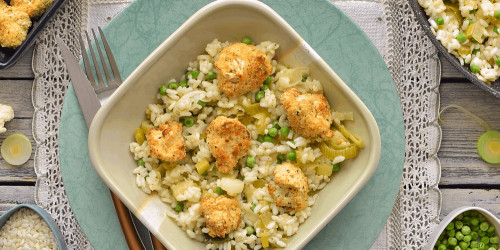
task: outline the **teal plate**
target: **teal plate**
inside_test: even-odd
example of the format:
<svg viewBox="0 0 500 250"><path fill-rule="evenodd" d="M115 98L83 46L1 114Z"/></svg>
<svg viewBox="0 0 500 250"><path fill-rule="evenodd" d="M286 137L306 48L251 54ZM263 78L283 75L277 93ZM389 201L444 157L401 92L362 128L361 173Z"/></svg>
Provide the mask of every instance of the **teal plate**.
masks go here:
<svg viewBox="0 0 500 250"><path fill-rule="evenodd" d="M309 1L290 0L286 1L264 1L284 18L314 49L362 100L370 110L378 123L382 141L381 159L377 168L371 179L345 208L307 245L306 249L367 249L373 244L386 222L394 204L399 188L404 163L405 143L403 119L398 96L391 76L383 60L370 40L352 20L330 2L322 0ZM61 167L65 189L77 221L93 246L98 249L127 249L107 188L95 173L88 157L87 143L88 131L73 89L70 87L67 92L62 112L60 131L60 149ZM211 1L136 0L112 21L104 30L124 79L162 42L186 20L199 9ZM353 240L353 235L359 236Z"/></svg>

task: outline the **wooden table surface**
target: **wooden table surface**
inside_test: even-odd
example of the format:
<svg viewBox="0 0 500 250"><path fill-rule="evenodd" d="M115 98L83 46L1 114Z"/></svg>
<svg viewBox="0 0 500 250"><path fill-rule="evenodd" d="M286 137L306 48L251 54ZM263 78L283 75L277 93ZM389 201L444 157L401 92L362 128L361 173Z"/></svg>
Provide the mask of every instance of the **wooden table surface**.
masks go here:
<svg viewBox="0 0 500 250"><path fill-rule="evenodd" d="M454 109L450 110L442 114L442 141L438 156L441 162L441 177L439 187L442 193L442 201L441 218L445 216L454 208L465 205L475 205L483 207L500 217L500 165L488 164L481 160L477 154L475 145L478 137L484 132L482 127L473 119ZM6 124L7 132L0 135L0 142L12 133L22 133L28 136L32 141L32 125L33 107L31 98L34 76L31 67L32 50L29 50L14 67L6 70L0 70L0 103L12 106L15 112L15 118ZM442 74L440 93L441 108L451 104L459 105L478 115L488 123L492 129L500 130L500 100L475 86L466 79L443 58L441 58ZM35 203L34 196L36 177L33 166L33 153L31 159L25 164L19 167L13 167L0 158L0 215L16 204L23 203Z"/></svg>

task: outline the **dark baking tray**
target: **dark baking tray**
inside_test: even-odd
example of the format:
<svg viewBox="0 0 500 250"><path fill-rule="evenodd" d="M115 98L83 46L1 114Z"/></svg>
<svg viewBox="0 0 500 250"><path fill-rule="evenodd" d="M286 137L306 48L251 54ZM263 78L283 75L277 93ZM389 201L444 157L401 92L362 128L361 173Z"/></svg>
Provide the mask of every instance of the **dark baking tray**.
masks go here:
<svg viewBox="0 0 500 250"><path fill-rule="evenodd" d="M50 19L56 12L61 5L65 0L55 0L52 4L42 16L37 20L32 20L32 25L29 30L26 38L23 42L19 47L15 49L0 47L0 69L8 68L14 65L29 47L30 47L34 44L35 40L39 33L45 26ZM10 0L6 0L7 3L10 3Z"/></svg>
<svg viewBox="0 0 500 250"><path fill-rule="evenodd" d="M470 70L466 65L461 65L457 58L448 52L446 48L437 40L435 36L432 32L428 20L429 17L426 14L423 8L419 5L418 0L408 0L418 21L431 41L442 55L458 70L469 80L480 88L490 93L496 97L500 99L500 78L493 82L489 85L484 82L479 80Z"/></svg>

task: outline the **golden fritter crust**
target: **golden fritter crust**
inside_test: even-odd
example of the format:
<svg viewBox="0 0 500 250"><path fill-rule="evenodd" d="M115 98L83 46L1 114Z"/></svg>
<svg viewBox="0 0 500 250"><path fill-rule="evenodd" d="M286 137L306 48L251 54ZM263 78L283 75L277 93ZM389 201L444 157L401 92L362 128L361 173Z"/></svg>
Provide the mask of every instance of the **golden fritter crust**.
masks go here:
<svg viewBox="0 0 500 250"><path fill-rule="evenodd" d="M281 96L280 100L288 116L289 121L292 128L301 135L306 138L318 140L326 140L332 137L334 133L330 128L332 121L332 117L330 107L326 99L322 93L308 94L303 94L295 88L291 88L286 90Z"/></svg>
<svg viewBox="0 0 500 250"><path fill-rule="evenodd" d="M4 47L15 48L19 47L25 39L27 35L29 27L31 26L31 21L27 13L20 11L15 9L9 6L0 6L0 46Z"/></svg>
<svg viewBox="0 0 500 250"><path fill-rule="evenodd" d="M229 97L238 96L259 88L263 85L263 81L272 73L272 66L269 60L263 52L255 48L255 46L242 43L234 43L221 51L215 63L217 70L218 87Z"/></svg>
<svg viewBox="0 0 500 250"><path fill-rule="evenodd" d="M200 209L201 213L205 216L206 226L209 230L208 234L212 237L219 237L224 238L226 234L230 233L233 230L238 228L241 222L241 210L238 201L234 198L230 198L224 195L216 197L213 196L205 197L201 200Z"/></svg>
<svg viewBox="0 0 500 250"><path fill-rule="evenodd" d="M8 6L8 5L4 0L0 0L0 11L4 8Z"/></svg>
<svg viewBox="0 0 500 250"><path fill-rule="evenodd" d="M244 125L239 122L237 118L233 119L222 116L219 116L210 123L206 130L207 136L207 142L210 148L211 153L215 156L217 169L224 173L229 173L237 164L238 160L247 154L250 146L250 133Z"/></svg>
<svg viewBox="0 0 500 250"><path fill-rule="evenodd" d="M28 14L30 18L35 19L41 16L52 4L54 0L11 0L10 5L14 8L20 11L22 11Z"/></svg>
<svg viewBox="0 0 500 250"><path fill-rule="evenodd" d="M307 206L309 186L307 178L299 167L297 167L290 163L287 162L280 165L277 165L273 173L275 185L271 184L268 185L268 191L275 200L277 206L286 207L291 211L298 211Z"/></svg>
<svg viewBox="0 0 500 250"><path fill-rule="evenodd" d="M149 129L146 136L149 150L149 154L156 158L169 162L174 162L186 158L185 144L182 138L182 124L177 122L165 123L167 124L162 124L158 129L154 128Z"/></svg>

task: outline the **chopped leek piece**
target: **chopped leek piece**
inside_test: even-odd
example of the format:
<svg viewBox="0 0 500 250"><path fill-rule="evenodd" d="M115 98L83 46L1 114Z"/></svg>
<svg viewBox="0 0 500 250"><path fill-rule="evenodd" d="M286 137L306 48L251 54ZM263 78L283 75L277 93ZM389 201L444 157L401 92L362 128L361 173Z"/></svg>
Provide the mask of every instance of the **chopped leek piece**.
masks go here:
<svg viewBox="0 0 500 250"><path fill-rule="evenodd" d="M150 130L148 129L154 128L154 127L151 121L147 120L144 120L141 124L141 129L142 129L144 134L148 134L146 133Z"/></svg>
<svg viewBox="0 0 500 250"><path fill-rule="evenodd" d="M489 163L500 163L500 132L496 131L490 130L481 135L477 143L477 149L478 153L483 160Z"/></svg>
<svg viewBox="0 0 500 250"><path fill-rule="evenodd" d="M347 159L353 158L357 156L358 152L358 147L354 145L351 145L351 146L341 150L337 150L333 149L326 144L327 143L323 143L320 145L320 149L323 155L327 158L333 161L336 157L340 156L344 156L346 160Z"/></svg>
<svg viewBox="0 0 500 250"><path fill-rule="evenodd" d="M351 132L345 128L342 124L338 123L334 120L335 125L340 131L343 135L354 143L357 147L362 148L364 147L364 143L362 139L357 135Z"/></svg>
<svg viewBox="0 0 500 250"><path fill-rule="evenodd" d="M261 107L259 103L254 103L246 106L244 106L245 112L249 114L250 115L254 115L261 112L265 112L268 110L265 108Z"/></svg>
<svg viewBox="0 0 500 250"><path fill-rule="evenodd" d="M264 179L257 179L257 180L253 182L253 186L256 188L260 188L264 187L267 183Z"/></svg>
<svg viewBox="0 0 500 250"><path fill-rule="evenodd" d="M0 152L2 156L6 162L12 165L21 165L28 161L31 155L32 151L32 147L29 138L22 134L12 134L3 141L1 145Z"/></svg>
<svg viewBox="0 0 500 250"><path fill-rule="evenodd" d="M143 143L146 139L145 134L141 128L136 128L134 135L136 142L140 145L144 144Z"/></svg>
<svg viewBox="0 0 500 250"><path fill-rule="evenodd" d="M210 164L209 164L208 160L204 159L200 161L195 165L195 166L197 170L198 174L200 174L200 175L206 172L210 168Z"/></svg>
<svg viewBox="0 0 500 250"><path fill-rule="evenodd" d="M320 163L322 164L318 164L316 168L316 174L318 175L331 176L333 171L332 165L324 163Z"/></svg>
<svg viewBox="0 0 500 250"><path fill-rule="evenodd" d="M266 211L261 213L260 216L260 218L262 222L264 227L269 229L269 225L273 222L272 217L271 211L267 210Z"/></svg>

